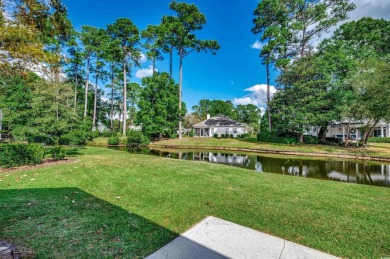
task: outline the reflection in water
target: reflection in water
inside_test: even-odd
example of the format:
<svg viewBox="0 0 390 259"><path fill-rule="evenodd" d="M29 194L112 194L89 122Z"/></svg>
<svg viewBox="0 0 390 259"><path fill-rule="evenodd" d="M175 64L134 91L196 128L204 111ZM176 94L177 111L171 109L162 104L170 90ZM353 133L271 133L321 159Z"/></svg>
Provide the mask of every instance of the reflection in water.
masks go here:
<svg viewBox="0 0 390 259"><path fill-rule="evenodd" d="M385 164L361 161L320 160L304 159L293 157L271 157L252 154L240 154L216 152L204 151L184 151L180 150L170 151L143 149L144 150L128 150L129 152L150 154L168 158L187 160L195 160L230 165L245 168L259 172L267 172L287 175L340 181L364 184L390 187L390 164Z"/></svg>

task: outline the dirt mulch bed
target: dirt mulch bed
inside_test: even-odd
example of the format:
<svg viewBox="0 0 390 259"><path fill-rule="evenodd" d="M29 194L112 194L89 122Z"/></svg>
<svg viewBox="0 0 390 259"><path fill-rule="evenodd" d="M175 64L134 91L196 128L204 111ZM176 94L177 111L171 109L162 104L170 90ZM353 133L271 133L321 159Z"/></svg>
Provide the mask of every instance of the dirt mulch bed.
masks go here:
<svg viewBox="0 0 390 259"><path fill-rule="evenodd" d="M8 168L0 168L0 173L4 173L15 172L33 169L40 168L48 167L50 166L62 164L75 163L80 161L81 160L73 159L56 160L50 159L44 159L42 163L41 164L33 165L27 165L18 167Z"/></svg>

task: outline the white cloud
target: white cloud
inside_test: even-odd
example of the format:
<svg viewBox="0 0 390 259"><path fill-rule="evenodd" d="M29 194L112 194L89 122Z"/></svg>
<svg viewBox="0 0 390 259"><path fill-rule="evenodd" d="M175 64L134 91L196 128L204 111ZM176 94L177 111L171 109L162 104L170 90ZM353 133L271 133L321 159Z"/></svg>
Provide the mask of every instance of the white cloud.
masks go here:
<svg viewBox="0 0 390 259"><path fill-rule="evenodd" d="M138 78L141 79L145 77L152 76L153 74L153 66L151 65L150 64L148 68L145 68L137 70L135 75L137 79Z"/></svg>
<svg viewBox="0 0 390 259"><path fill-rule="evenodd" d="M240 98L234 98L233 100L233 104L236 105L241 105L252 104L256 106L262 110L263 111L266 109L267 105L267 85L265 84L258 84L244 90L245 91L250 92L249 94ZM271 98L277 91L274 86L270 86L270 88Z"/></svg>
<svg viewBox="0 0 390 259"><path fill-rule="evenodd" d="M263 45L260 41L256 40L256 42L251 45L251 48L260 50L261 49L263 48L264 44Z"/></svg>
<svg viewBox="0 0 390 259"><path fill-rule="evenodd" d="M140 63L143 63L147 61L147 58L145 54L141 52L140 55Z"/></svg>
<svg viewBox="0 0 390 259"><path fill-rule="evenodd" d="M329 29L329 31L324 33L319 37L314 39L310 42L313 46L317 47L320 42L326 38L331 37L335 30L341 25L347 22L356 21L364 17L371 17L376 19L380 19L382 18L386 20L390 20L390 0L352 0L350 1L356 5L356 9L348 14L349 18L348 20L343 21L339 23L335 26Z"/></svg>

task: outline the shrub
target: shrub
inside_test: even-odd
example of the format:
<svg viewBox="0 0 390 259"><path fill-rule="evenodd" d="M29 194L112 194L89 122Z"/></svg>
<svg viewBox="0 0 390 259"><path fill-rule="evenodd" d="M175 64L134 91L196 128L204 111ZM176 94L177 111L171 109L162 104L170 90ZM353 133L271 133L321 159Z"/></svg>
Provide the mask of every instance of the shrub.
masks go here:
<svg viewBox="0 0 390 259"><path fill-rule="evenodd" d="M225 138L225 134L221 134L221 138Z"/></svg>
<svg viewBox="0 0 390 259"><path fill-rule="evenodd" d="M150 143L150 141L146 136L145 137L141 131L129 131L127 135L128 135L126 140L125 143L127 146L132 147L138 147L146 145Z"/></svg>
<svg viewBox="0 0 390 259"><path fill-rule="evenodd" d="M318 137L309 135L305 135L304 138L304 143L307 144L318 144Z"/></svg>
<svg viewBox="0 0 390 259"><path fill-rule="evenodd" d="M37 164L41 164L44 156L45 150L43 146L39 144L0 144L0 166L7 168L16 166L29 165Z"/></svg>
<svg viewBox="0 0 390 259"><path fill-rule="evenodd" d="M107 142L108 145L118 145L120 144L120 140L119 137L115 136L111 137L110 137Z"/></svg>
<svg viewBox="0 0 390 259"><path fill-rule="evenodd" d="M43 143L47 145L51 145L55 144L55 139L53 137L43 134L37 134L39 135L29 136L27 139L29 143Z"/></svg>
<svg viewBox="0 0 390 259"><path fill-rule="evenodd" d="M97 130L93 131L92 131L90 135L92 138L96 138L100 136L100 132ZM89 134L86 135L89 137ZM94 140L92 139L87 139L90 140Z"/></svg>
<svg viewBox="0 0 390 259"><path fill-rule="evenodd" d="M332 137L328 137L324 140L326 140L325 144L330 145L339 145L337 144L342 143L342 139Z"/></svg>
<svg viewBox="0 0 390 259"><path fill-rule="evenodd" d="M177 139L178 138L178 134L174 133L169 137L172 139ZM149 143L148 142L148 144L149 144Z"/></svg>
<svg viewBox="0 0 390 259"><path fill-rule="evenodd" d="M257 139L259 142L276 143L294 144L297 142L296 138L286 137L281 137L276 135L276 133L272 132L259 132L257 135Z"/></svg>
<svg viewBox="0 0 390 259"><path fill-rule="evenodd" d="M390 143L390 137L369 137L368 140L368 142L377 143Z"/></svg>
<svg viewBox="0 0 390 259"><path fill-rule="evenodd" d="M234 137L233 134L230 134L230 138L233 138Z"/></svg>
<svg viewBox="0 0 390 259"><path fill-rule="evenodd" d="M109 137L116 136L116 132L114 131L113 131L106 130L102 132L101 131L100 136L105 137Z"/></svg>
<svg viewBox="0 0 390 259"><path fill-rule="evenodd" d="M71 140L70 139L70 138L66 136L63 136L59 138L58 141L58 145L70 145Z"/></svg>
<svg viewBox="0 0 390 259"><path fill-rule="evenodd" d="M218 138L218 133L215 133L214 136L214 138Z"/></svg>
<svg viewBox="0 0 390 259"><path fill-rule="evenodd" d="M51 151L52 158L55 160L62 160L64 159L66 155L66 151L64 147L58 146L56 146L52 148Z"/></svg>
<svg viewBox="0 0 390 259"><path fill-rule="evenodd" d="M194 130L192 129L189 133L189 137L194 137Z"/></svg>
<svg viewBox="0 0 390 259"><path fill-rule="evenodd" d="M60 145L85 145L87 141L87 135L84 131L80 130L73 130L68 133L60 137L59 142ZM89 133L88 135L88 139L93 134Z"/></svg>

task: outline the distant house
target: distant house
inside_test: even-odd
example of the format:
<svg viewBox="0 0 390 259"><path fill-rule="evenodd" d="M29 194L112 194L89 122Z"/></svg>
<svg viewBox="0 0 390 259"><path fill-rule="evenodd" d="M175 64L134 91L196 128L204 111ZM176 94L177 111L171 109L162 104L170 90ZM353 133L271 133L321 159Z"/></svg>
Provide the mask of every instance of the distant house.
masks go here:
<svg viewBox="0 0 390 259"><path fill-rule="evenodd" d="M223 134L233 135L233 137L237 137L240 135L247 133L246 124L235 121L228 117L222 115L211 117L208 113L207 119L193 126L194 130L194 137L214 137L214 134L218 134L218 138Z"/></svg>
<svg viewBox="0 0 390 259"><path fill-rule="evenodd" d="M331 137L338 138L344 140L349 138L354 139L361 139L363 134L359 129L365 125L361 122L352 122L333 122L328 125L327 130L326 137ZM372 137L390 137L390 124L389 124L381 120L374 128L371 134ZM312 127L306 134L314 136L318 136L318 134L320 127Z"/></svg>

